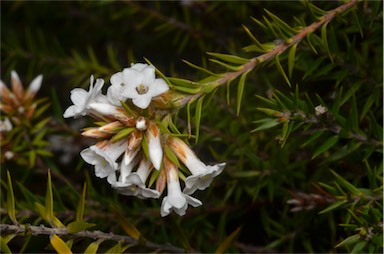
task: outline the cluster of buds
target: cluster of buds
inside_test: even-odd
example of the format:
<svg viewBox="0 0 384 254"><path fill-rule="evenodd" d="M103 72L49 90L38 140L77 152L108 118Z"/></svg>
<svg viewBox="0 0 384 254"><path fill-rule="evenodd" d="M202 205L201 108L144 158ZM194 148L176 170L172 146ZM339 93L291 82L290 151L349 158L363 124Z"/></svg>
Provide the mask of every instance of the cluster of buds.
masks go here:
<svg viewBox="0 0 384 254"><path fill-rule="evenodd" d="M156 107L152 101L169 90L168 84L162 78L156 78L154 66L139 63L112 75L106 95L102 94L103 79L95 80L91 75L89 92L80 88L76 88L71 91L71 99L73 103L64 113L64 118L88 115L94 119L97 127L85 128L81 135L98 139L97 143L83 150L80 154L84 161L94 166L96 176L100 178L106 178L108 183L119 193L144 199L149 198L159 198L167 186L167 195L163 199L161 207L161 216L167 216L172 210L181 215L185 215L188 204L196 207L202 205L201 201L191 196L197 190L204 190L210 185L214 177L221 173L226 163L211 166L204 164L184 141L168 130L167 125L168 114Z"/></svg>
<svg viewBox="0 0 384 254"><path fill-rule="evenodd" d="M36 94L41 87L42 79L42 74L33 79L28 88L24 89L21 81L16 71L11 71L11 88L8 87L0 80L0 110L2 113L0 121L0 128L1 160L2 163L4 159L9 160L14 157L14 153L13 148L17 146L12 138L15 139L15 136L20 133L20 128L15 130L14 126L25 126L26 128L30 128L32 124L31 122L35 115L37 107L39 103L34 100Z"/></svg>

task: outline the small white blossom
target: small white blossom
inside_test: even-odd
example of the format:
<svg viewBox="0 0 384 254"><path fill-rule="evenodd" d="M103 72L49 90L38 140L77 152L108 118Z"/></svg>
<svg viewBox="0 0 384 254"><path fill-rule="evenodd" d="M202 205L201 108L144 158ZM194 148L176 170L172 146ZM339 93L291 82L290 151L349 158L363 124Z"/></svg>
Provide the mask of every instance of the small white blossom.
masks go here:
<svg viewBox="0 0 384 254"><path fill-rule="evenodd" d="M7 132L11 130L12 130L13 127L9 119L10 118L5 118L2 122L0 119L0 132Z"/></svg>
<svg viewBox="0 0 384 254"><path fill-rule="evenodd" d="M116 73L112 75L110 80L111 84L107 92L107 96L111 103L115 105L120 105L119 101L124 101L127 99L132 99L132 103L138 107L142 109L146 109L149 105L153 97L157 96L169 90L168 86L164 80L160 78L156 79L155 76L155 70L154 66L145 64L136 64L131 66L131 68L126 68L121 72Z"/></svg>
<svg viewBox="0 0 384 254"><path fill-rule="evenodd" d="M64 118L83 116L87 114L90 109L89 105L92 103L101 101L103 102L106 100L102 94L101 95L101 90L104 84L104 79L97 79L94 86L94 79L93 74L90 78L90 87L88 92L81 88L76 88L71 91L71 97L70 95L71 100L74 104L67 108L63 115Z"/></svg>
<svg viewBox="0 0 384 254"><path fill-rule="evenodd" d="M169 215L172 210L176 212L177 214L181 216L185 215L188 204L193 205L191 206L196 207L202 205L201 201L186 194L181 191L178 174L178 170L176 166L167 160L169 159L164 158L164 170L166 170L167 184L167 196L163 198L161 209L161 216L163 217Z"/></svg>
<svg viewBox="0 0 384 254"><path fill-rule="evenodd" d="M322 105L319 105L315 107L315 114L318 116L324 114L328 111L327 107L326 107Z"/></svg>
<svg viewBox="0 0 384 254"><path fill-rule="evenodd" d="M108 176L116 171L118 167L117 159L122 155L126 148L126 139L110 144L108 144L100 148L96 145L91 146L87 148L80 152L81 157L88 163L95 166L95 173L97 177L104 178Z"/></svg>
<svg viewBox="0 0 384 254"><path fill-rule="evenodd" d="M11 151L7 151L4 153L4 157L8 160L10 160L14 157L14 153Z"/></svg>
<svg viewBox="0 0 384 254"><path fill-rule="evenodd" d="M184 143L181 139L173 137L168 137L168 143L171 149L175 152L178 157L189 170L192 174L191 176L187 177L185 182L186 186L183 193L190 194L196 191L197 189L202 190L206 189L211 183L214 177L220 174L223 170L226 164L222 163L211 166L210 165L206 165L201 161L198 158L188 145Z"/></svg>
<svg viewBox="0 0 384 254"><path fill-rule="evenodd" d="M147 125L146 120L144 117L139 117L136 121L136 129L143 131L147 129Z"/></svg>

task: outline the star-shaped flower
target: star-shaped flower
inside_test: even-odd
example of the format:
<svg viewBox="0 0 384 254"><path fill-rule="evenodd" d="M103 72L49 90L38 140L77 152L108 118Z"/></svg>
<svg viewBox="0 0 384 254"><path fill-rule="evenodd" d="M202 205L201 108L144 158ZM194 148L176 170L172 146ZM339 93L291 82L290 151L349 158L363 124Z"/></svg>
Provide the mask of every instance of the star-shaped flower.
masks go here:
<svg viewBox="0 0 384 254"><path fill-rule="evenodd" d="M67 108L63 115L64 118L83 116L87 114L90 109L89 104L99 101L105 101L104 95L101 94L101 90L104 84L104 79L97 79L94 86L94 79L93 74L90 78L90 87L88 92L81 88L76 88L71 91L71 100L74 104Z"/></svg>
<svg viewBox="0 0 384 254"><path fill-rule="evenodd" d="M132 103L138 107L142 109L146 109L149 105L153 97L157 96L169 90L169 87L163 79L155 77L155 67L151 65L143 64L136 64L131 66L131 68L126 68L121 72L116 73L112 75L110 80L111 84L107 92L107 95L111 103L115 105L119 105L119 101L124 101L127 99L132 99Z"/></svg>

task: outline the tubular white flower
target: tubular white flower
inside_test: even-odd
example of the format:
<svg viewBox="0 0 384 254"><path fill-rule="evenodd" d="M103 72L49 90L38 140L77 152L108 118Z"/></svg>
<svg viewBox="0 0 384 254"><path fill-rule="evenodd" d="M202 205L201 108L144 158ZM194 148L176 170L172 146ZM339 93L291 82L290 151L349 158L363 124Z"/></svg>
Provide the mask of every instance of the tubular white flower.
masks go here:
<svg viewBox="0 0 384 254"><path fill-rule="evenodd" d="M155 67L151 65L143 64L135 64L130 68L126 68L121 72L119 72L111 76L111 85L107 92L107 96L112 104L118 105L119 100L124 101L127 99L132 99L133 104L140 108L145 109L148 107L153 97L157 96L169 90L168 86L164 80L160 78L156 79L155 76Z"/></svg>
<svg viewBox="0 0 384 254"><path fill-rule="evenodd" d="M183 216L186 212L188 205L189 204L195 207L202 205L201 201L186 194L181 192L181 188L180 186L177 167L175 165L168 161L168 159L164 158L164 170L166 170L167 182L167 196L163 198L161 209L161 216L163 217L169 215L172 210L176 212L178 215Z"/></svg>
<svg viewBox="0 0 384 254"><path fill-rule="evenodd" d="M101 93L102 86L104 85L104 79L97 79L95 84L93 87L94 81L93 74L90 78L90 87L88 92L81 88L76 88L71 91L71 100L74 104L67 108L63 115L64 118L83 116L87 114L90 108L90 104L96 102L100 101L104 101L103 96Z"/></svg>
<svg viewBox="0 0 384 254"><path fill-rule="evenodd" d="M97 177L104 178L108 176L113 173L118 167L116 160L122 155L125 150L126 146L126 139L110 144L105 145L104 147L100 148L96 145L91 146L85 149L80 152L81 157L88 163L95 166L95 173Z"/></svg>
<svg viewBox="0 0 384 254"><path fill-rule="evenodd" d="M146 133L147 135L148 148L149 152L149 157L155 169L159 170L161 166L161 164L163 157L163 152L161 144L160 135L160 131L158 127L155 123L151 122L149 122L148 128Z"/></svg>
<svg viewBox="0 0 384 254"><path fill-rule="evenodd" d="M202 190L206 189L212 182L213 178L220 174L223 170L226 164L222 163L211 166L210 165L206 165L200 160L198 158L185 142L178 138L174 137L168 137L168 143L171 149L175 152L178 157L189 170L193 174L187 178L185 182L186 186L183 192L187 194L191 194L197 190L197 189Z"/></svg>
<svg viewBox="0 0 384 254"><path fill-rule="evenodd" d="M161 193L156 190L147 188L145 184L148 177L152 169L152 166L150 161L143 158L141 161L139 166L136 172L130 174L125 178L124 183L119 186L114 186L118 191L121 194L129 196L136 196L141 199L152 198L158 198Z"/></svg>

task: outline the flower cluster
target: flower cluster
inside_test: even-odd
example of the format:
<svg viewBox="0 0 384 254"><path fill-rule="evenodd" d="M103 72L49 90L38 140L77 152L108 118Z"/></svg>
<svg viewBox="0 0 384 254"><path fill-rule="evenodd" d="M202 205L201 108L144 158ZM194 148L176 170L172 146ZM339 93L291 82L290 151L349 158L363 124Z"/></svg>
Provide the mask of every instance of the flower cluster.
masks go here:
<svg viewBox="0 0 384 254"><path fill-rule="evenodd" d="M29 139L33 139L33 133L37 133L42 125L36 122L38 117L47 107L46 105L42 105L45 99L35 100L35 95L40 89L43 77L40 75L33 79L27 89L24 88L17 72L13 70L11 72L11 85L9 87L0 80L0 109L1 113L0 124L0 148L1 154L0 159L1 163L18 157L17 163L27 164L26 160L22 158L23 156L39 151L40 154L44 153L42 148L45 147L44 141L31 143ZM43 135L39 136L42 140ZM29 155L31 159L34 156ZM15 155L19 153L19 157ZM31 167L33 163L29 163ZM30 162L34 161L30 159Z"/></svg>
<svg viewBox="0 0 384 254"><path fill-rule="evenodd" d="M71 99L73 103L64 113L65 118L89 115L96 120L97 127L85 128L81 135L98 139L97 143L81 151L80 156L88 163L94 165L96 177L106 178L109 184L121 194L131 196L136 196L141 199L152 198L159 198L167 186L167 195L163 199L161 207L161 216L167 216L172 210L181 215L185 215L188 204L196 207L202 205L201 201L191 196L197 190L204 190L210 185L214 177L221 173L226 163L210 166L204 164L184 141L169 131L167 127L167 114L153 106L152 100L168 91L169 87L163 79L156 78L154 66L139 63L112 75L110 81L111 85L107 89L106 95L102 94L104 80L91 77L89 91L75 87L71 92Z"/></svg>

